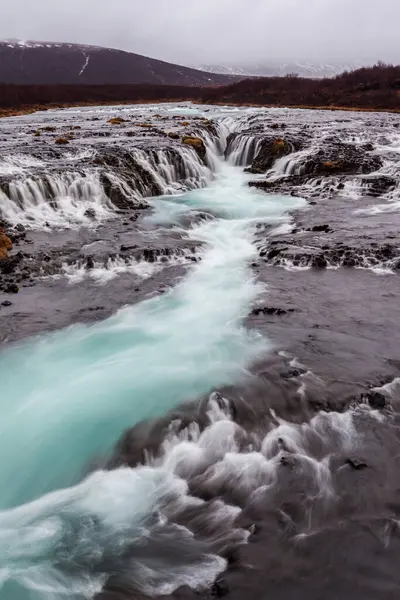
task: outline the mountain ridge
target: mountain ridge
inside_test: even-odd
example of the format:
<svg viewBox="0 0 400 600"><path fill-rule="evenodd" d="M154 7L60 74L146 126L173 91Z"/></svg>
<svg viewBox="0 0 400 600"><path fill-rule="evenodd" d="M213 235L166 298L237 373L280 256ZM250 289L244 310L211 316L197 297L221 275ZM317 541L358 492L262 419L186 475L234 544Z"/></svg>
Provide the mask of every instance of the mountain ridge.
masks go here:
<svg viewBox="0 0 400 600"><path fill-rule="evenodd" d="M67 43L12 40L2 40L0 44L0 83L19 85L111 85L132 84L202 86L225 85L238 79L238 77L221 74L210 73L121 50L96 46Z"/></svg>

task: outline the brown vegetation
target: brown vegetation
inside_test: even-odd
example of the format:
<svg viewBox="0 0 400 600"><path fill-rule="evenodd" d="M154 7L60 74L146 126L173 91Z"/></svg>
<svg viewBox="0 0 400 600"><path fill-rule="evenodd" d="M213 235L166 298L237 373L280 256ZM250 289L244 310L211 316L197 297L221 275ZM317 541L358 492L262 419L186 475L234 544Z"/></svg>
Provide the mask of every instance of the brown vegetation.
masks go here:
<svg viewBox="0 0 400 600"><path fill-rule="evenodd" d="M3 228L0 227L0 260L4 260L8 258L8 251L12 249L12 243L10 239L4 232Z"/></svg>
<svg viewBox="0 0 400 600"><path fill-rule="evenodd" d="M222 88L210 90L202 97L209 103L215 103L263 105L314 108L384 110L400 111L400 67L387 65L380 63L372 67L359 69L352 72L348 72L331 79L314 80L295 76L250 79Z"/></svg>
<svg viewBox="0 0 400 600"><path fill-rule="evenodd" d="M190 87L163 85L52 85L36 86L0 85L0 116L9 116L27 113L50 108L61 108L70 106L101 105L191 101L212 104L231 104L257 106L285 106L289 107L358 110L379 110L400 112L400 67L379 64L373 67L364 68L329 79L317 80L301 78L295 76L249 79L224 87Z"/></svg>

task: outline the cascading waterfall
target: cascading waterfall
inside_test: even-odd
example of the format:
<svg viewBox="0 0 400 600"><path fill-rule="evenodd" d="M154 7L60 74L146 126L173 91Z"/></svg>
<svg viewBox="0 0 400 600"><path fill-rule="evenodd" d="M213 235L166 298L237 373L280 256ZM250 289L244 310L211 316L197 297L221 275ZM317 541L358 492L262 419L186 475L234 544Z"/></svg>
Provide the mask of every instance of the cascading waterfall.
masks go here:
<svg viewBox="0 0 400 600"><path fill-rule="evenodd" d="M302 206L304 201L292 197L266 196L249 189L245 175L232 165L217 161L216 152L209 158L216 166L215 180L207 188L150 200L155 212L148 218L157 225L180 227L183 235L203 242L202 258L169 293L126 308L105 321L89 326L75 326L2 351L0 358L2 416L0 446L4 459L0 477L1 492L0 533L0 598L6 600L72 598L92 598L105 584L109 569L128 569L123 560L128 547L138 559L127 566L136 587L150 594L168 594L181 585L209 584L225 566L225 561L198 544L187 530L169 524L162 507L173 498L179 504L193 502L187 495L187 485L172 459L163 464L111 471L98 471L78 483L90 462L106 455L127 426L164 413L185 400L197 398L224 384L236 383L248 377L248 366L269 349L268 341L243 327L243 321L261 290L248 266L257 254L253 237L258 222L279 224L288 220L287 211ZM170 193L174 174L159 154L145 164L149 172L156 171ZM187 176L206 175L190 148L181 153ZM183 230L181 224L198 211L209 211L215 218ZM181 542L178 562L172 564L166 551L168 535ZM161 554L145 553L143 542L161 545ZM225 507L220 518L232 522L235 514ZM157 543L160 526L165 532Z"/></svg>
<svg viewBox="0 0 400 600"><path fill-rule="evenodd" d="M229 145L226 152L227 156L232 165L249 167L259 151L262 138L258 140L255 136L243 134L244 135L239 135L232 140Z"/></svg>
<svg viewBox="0 0 400 600"><path fill-rule="evenodd" d="M134 177L108 169L102 170L85 167L81 172L71 171L41 175L32 175L24 179L13 179L0 190L1 215L12 224L20 223L26 226L41 228L45 226L64 227L90 225L92 221L91 214L95 214L97 222L115 216L115 207L105 193L101 179L102 174L118 188L128 204L134 208L140 200L152 195L151 189L154 187L166 195L205 186L212 179L213 155L209 159L209 164L205 165L193 149L187 147L177 148L169 150L148 150L133 149L130 154L132 165L139 165L145 173L144 178L138 174ZM207 145L211 147L211 140L207 135ZM32 166L39 164L33 161Z"/></svg>

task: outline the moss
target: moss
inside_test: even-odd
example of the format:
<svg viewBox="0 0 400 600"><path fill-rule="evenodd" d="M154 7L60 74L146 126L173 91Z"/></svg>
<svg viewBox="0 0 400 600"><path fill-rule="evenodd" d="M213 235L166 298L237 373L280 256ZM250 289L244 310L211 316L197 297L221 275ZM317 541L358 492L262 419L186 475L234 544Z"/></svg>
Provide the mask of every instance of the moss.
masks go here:
<svg viewBox="0 0 400 600"><path fill-rule="evenodd" d="M12 249L12 242L8 236L4 233L4 230L0 228L0 260L4 260L8 258L8 251Z"/></svg>
<svg viewBox="0 0 400 600"><path fill-rule="evenodd" d="M204 147L204 143L202 139L197 137L189 136L183 136L182 141L184 144L189 145L198 149L203 149Z"/></svg>
<svg viewBox="0 0 400 600"><path fill-rule="evenodd" d="M323 168L327 170L335 170L341 168L342 164L340 161L327 161L322 164Z"/></svg>
<svg viewBox="0 0 400 600"><path fill-rule="evenodd" d="M109 124L114 125L119 125L127 121L121 117L114 117L108 120L108 122Z"/></svg>
<svg viewBox="0 0 400 600"><path fill-rule="evenodd" d="M41 136L41 132L39 131L37 131L34 133L34 137L39 137Z"/></svg>
<svg viewBox="0 0 400 600"><path fill-rule="evenodd" d="M276 152L280 152L284 150L286 146L286 142L282 139L278 138L274 141L273 146L273 150Z"/></svg>

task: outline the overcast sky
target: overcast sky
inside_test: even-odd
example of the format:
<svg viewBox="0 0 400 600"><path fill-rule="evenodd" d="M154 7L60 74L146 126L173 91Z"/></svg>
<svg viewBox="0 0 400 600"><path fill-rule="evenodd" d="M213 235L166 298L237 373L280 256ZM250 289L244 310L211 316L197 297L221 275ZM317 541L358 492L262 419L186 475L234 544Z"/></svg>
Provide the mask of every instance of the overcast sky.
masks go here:
<svg viewBox="0 0 400 600"><path fill-rule="evenodd" d="M400 62L400 0L0 0L0 39L15 38L27 40L66 41L115 47L182 64L247 63L305 59L317 61L367 59Z"/></svg>

